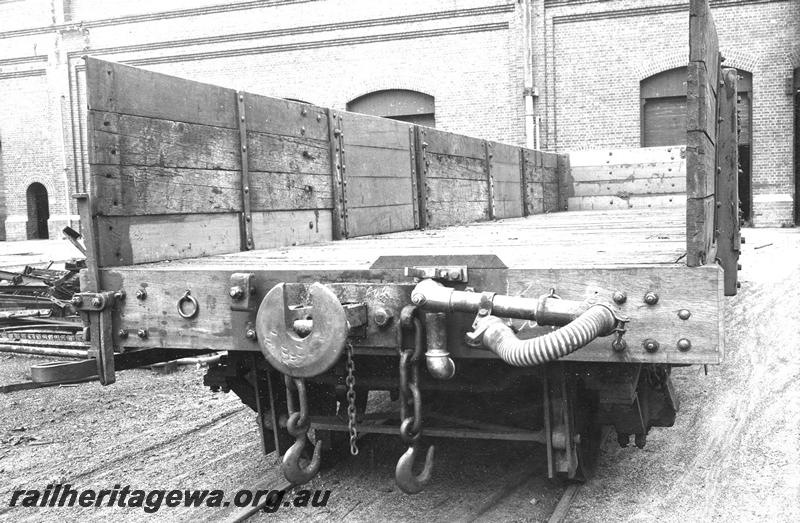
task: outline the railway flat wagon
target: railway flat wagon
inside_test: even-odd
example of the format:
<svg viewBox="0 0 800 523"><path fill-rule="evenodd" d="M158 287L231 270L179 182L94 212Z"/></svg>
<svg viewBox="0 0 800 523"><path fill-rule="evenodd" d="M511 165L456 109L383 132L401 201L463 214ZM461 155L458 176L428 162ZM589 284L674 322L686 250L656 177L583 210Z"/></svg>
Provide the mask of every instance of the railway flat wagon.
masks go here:
<svg viewBox="0 0 800 523"><path fill-rule="evenodd" d="M545 444L550 475L577 479L589 473L602 426L614 426L621 444L644 447L650 427L672 426L679 405L669 374L674 366L716 364L723 360L723 295L736 293L738 246L735 71L722 69L707 2L691 1L687 145L652 149L582 152L571 156L527 149L400 122L235 91L92 58L86 60L90 193L78 197L89 263L74 303L86 320L101 382L113 384L115 371L141 361L159 361L210 351L227 351L203 379L212 390L232 391L255 411L265 451L279 451L287 480L300 485L315 476L322 460L358 450L360 434L395 434L408 446L397 462L396 480L403 492L418 493L431 478L434 457L429 438L483 438Z"/></svg>

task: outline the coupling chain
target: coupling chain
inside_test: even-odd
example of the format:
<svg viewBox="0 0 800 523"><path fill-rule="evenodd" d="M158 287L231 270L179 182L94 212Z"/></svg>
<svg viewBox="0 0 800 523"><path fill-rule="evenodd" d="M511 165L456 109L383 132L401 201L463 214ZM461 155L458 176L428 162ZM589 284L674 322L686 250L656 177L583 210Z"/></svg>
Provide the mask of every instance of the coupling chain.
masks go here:
<svg viewBox="0 0 800 523"><path fill-rule="evenodd" d="M403 349L401 344L399 371L399 391L401 424L400 429L400 434L403 441L410 445L416 445L422 434L422 410L421 393L418 386L419 376L419 363L423 350L423 334L421 320L415 317L413 321L414 338L414 349ZM408 410L410 399L413 407L410 416Z"/></svg>
<svg viewBox="0 0 800 523"><path fill-rule="evenodd" d="M350 451L351 455L356 456L359 452L357 444L358 433L357 428L357 417L355 383L356 383L355 372L355 366L353 358L353 349L352 344L348 341L346 345L346 367L347 375L345 381L347 388L346 396L347 400L347 409Z"/></svg>

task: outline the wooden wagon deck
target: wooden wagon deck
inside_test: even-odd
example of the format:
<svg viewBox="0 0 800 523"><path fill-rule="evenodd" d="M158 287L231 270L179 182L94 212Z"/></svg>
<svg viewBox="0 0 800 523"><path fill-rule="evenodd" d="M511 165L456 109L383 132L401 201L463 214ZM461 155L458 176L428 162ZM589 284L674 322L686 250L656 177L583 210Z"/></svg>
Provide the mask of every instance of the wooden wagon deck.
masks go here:
<svg viewBox="0 0 800 523"><path fill-rule="evenodd" d="M157 269L190 270L219 268L223 270L297 269L322 268L329 270L366 270L381 256L467 254L495 254L510 268L548 269L553 268L587 268L646 265L681 265L686 251L685 228L685 207L658 210L572 211L425 230L416 230L307 245L301 245L161 262L135 266Z"/></svg>

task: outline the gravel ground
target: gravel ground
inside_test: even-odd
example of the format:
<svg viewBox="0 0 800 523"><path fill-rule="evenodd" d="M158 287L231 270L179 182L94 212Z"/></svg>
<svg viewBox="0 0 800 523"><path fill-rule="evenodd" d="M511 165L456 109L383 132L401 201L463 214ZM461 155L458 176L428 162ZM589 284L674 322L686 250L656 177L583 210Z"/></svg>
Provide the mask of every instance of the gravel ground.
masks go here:
<svg viewBox="0 0 800 523"><path fill-rule="evenodd" d="M726 300L726 362L703 373L701 366L674 370L673 376L682 406L674 428L652 430L645 450L617 448L613 434L603 451L597 476L581 489L569 514L570 521L800 521L800 397L798 393L800 333L800 229L783 230L747 230L740 295ZM115 385L106 389L95 383L0 394L0 520L139 521L145 517L141 509L6 509L12 492L18 488L42 488L49 483L67 481L80 488L112 488L116 482L136 488L211 488L232 492L278 476L274 457L261 454L253 414L232 395L212 394L202 386L203 368L185 367L175 374L161 375L142 369L121 372ZM360 455L320 474L310 487L333 490L328 508L311 510L287 509L272 515L269 519L316 521L429 520L460 521L485 508L480 521L543 521L553 508L563 488L542 479L542 450L521 445L501 445L489 442L439 442L433 482L423 495L404 497L392 483L394 463L404 449L392 438L364 441ZM0 354L0 385L26 380L29 366L40 359ZM164 509L148 518L164 521L219 519L228 511ZM508 491L508 496L493 504L497 491Z"/></svg>

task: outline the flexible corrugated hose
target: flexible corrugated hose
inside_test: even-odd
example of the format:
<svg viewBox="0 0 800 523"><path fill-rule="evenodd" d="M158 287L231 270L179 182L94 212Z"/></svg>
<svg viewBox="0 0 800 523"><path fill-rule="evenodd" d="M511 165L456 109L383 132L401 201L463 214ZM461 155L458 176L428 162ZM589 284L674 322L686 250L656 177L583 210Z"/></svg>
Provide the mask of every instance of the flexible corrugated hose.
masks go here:
<svg viewBox="0 0 800 523"><path fill-rule="evenodd" d="M512 330L499 318L490 315L481 321L488 323L483 334L483 344L510 365L521 367L533 366L557 360L581 348L599 336L609 334L616 326L616 319L608 307L600 305L594 305L568 324L550 333L535 338L520 340Z"/></svg>

